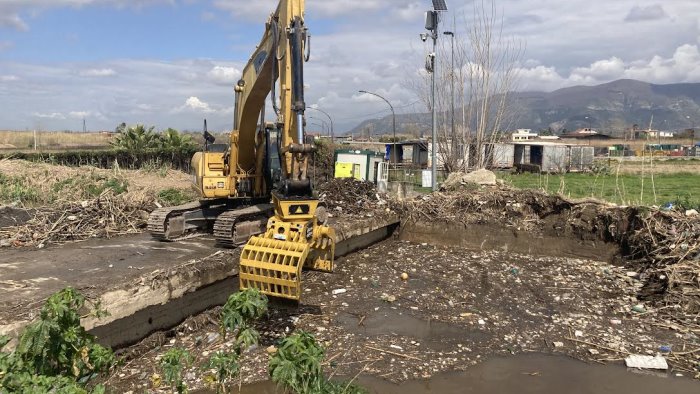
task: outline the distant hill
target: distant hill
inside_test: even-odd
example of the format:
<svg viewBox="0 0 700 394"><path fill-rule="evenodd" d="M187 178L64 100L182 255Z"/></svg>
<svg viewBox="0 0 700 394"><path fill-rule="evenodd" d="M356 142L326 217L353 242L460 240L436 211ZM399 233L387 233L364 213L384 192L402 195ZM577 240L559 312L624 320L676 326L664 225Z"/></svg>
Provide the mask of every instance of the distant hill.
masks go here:
<svg viewBox="0 0 700 394"><path fill-rule="evenodd" d="M646 130L653 115L653 128L664 130L681 130L687 128L700 126L700 83L687 83L659 85L629 79L625 79L595 86L578 86L560 89L552 92L515 92L511 94L512 102L510 108L514 109L512 128L527 128L535 130L550 129L556 134L589 126L604 133L617 134L635 124ZM421 131L426 132L430 131L430 114L397 114L397 130L416 135ZM391 115L380 119L366 120L348 132L357 135L371 129L373 134L391 134Z"/></svg>

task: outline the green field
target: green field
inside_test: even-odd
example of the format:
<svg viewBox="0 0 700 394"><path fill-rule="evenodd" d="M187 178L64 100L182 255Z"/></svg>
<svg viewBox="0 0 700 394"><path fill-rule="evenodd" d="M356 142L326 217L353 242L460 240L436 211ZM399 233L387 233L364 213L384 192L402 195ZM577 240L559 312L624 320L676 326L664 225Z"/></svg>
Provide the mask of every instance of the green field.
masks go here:
<svg viewBox="0 0 700 394"><path fill-rule="evenodd" d="M652 177L648 175L644 176L629 174L613 174L599 175L584 173L572 173L551 175L545 174L520 174L500 173L499 177L508 184L520 188L542 190L549 193L558 193L570 198L593 197L619 204L628 205L664 205L668 203L672 203L683 208L697 208L700 204L700 174L684 172L657 174Z"/></svg>

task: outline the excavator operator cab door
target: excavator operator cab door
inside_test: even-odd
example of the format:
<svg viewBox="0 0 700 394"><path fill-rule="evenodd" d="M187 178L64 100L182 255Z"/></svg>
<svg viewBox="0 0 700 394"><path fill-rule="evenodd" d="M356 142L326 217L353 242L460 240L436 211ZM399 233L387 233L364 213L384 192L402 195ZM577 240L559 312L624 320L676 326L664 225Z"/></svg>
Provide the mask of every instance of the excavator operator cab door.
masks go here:
<svg viewBox="0 0 700 394"><path fill-rule="evenodd" d="M280 134L278 130L274 128L266 128L266 149L265 176L269 183L267 184L271 186L271 190L276 188L282 178L282 171L279 152L279 138Z"/></svg>

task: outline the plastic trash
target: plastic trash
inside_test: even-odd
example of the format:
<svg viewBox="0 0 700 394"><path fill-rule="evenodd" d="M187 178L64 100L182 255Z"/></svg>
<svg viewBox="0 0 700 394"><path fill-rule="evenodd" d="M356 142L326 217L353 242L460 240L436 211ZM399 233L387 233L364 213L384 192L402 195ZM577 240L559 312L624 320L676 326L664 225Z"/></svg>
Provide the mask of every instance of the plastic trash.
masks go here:
<svg viewBox="0 0 700 394"><path fill-rule="evenodd" d="M631 355L625 358L626 367L631 368L649 369L668 370L668 365L666 359L662 356Z"/></svg>

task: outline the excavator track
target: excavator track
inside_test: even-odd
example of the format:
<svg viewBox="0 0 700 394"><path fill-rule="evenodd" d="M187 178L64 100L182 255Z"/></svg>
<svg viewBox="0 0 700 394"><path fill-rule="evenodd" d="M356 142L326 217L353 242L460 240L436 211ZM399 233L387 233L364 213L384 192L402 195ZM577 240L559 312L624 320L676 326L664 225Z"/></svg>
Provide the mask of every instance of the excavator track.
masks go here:
<svg viewBox="0 0 700 394"><path fill-rule="evenodd" d="M157 208L149 216L147 226L147 230L151 235L155 239L163 241L172 241L177 239L181 234L171 234L169 230L169 219L180 216L189 211L195 210L203 208L203 205L198 201L177 206Z"/></svg>
<svg viewBox="0 0 700 394"><path fill-rule="evenodd" d="M214 235L218 245L231 248L236 247L247 242L251 236L264 232L267 224L268 218L272 216L274 212L274 208L272 204L258 204L242 208L227 211L218 216L214 224Z"/></svg>

